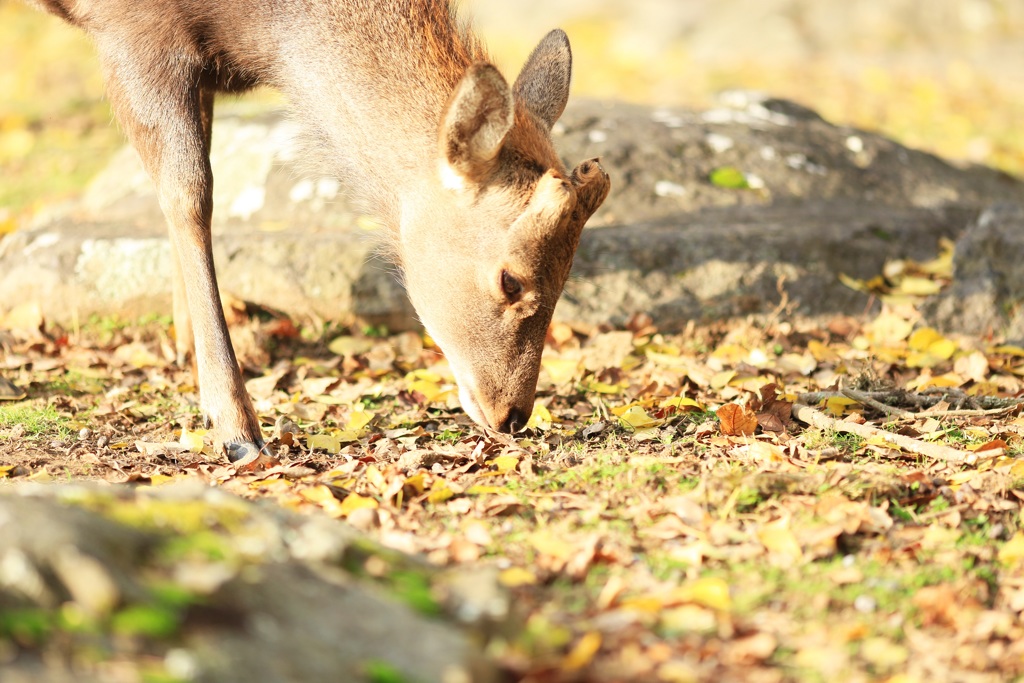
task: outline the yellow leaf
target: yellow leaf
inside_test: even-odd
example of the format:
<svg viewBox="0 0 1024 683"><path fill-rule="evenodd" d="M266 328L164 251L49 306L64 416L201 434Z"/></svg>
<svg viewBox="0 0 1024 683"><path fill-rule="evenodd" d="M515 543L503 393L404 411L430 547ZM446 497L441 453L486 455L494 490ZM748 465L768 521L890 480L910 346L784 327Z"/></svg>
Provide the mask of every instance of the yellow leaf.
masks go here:
<svg viewBox="0 0 1024 683"><path fill-rule="evenodd" d="M495 458L492 462L498 472L504 474L514 471L518 465L519 461L518 457L510 455L503 455Z"/></svg>
<svg viewBox="0 0 1024 683"><path fill-rule="evenodd" d="M955 342L947 338L943 338L930 345L928 349L928 353L944 360L949 360L957 350L958 348Z"/></svg>
<svg viewBox="0 0 1024 683"><path fill-rule="evenodd" d="M14 466L8 465L4 466L0 466L0 478L5 478L10 476L10 472L14 469Z"/></svg>
<svg viewBox="0 0 1024 683"><path fill-rule="evenodd" d="M692 633L697 634L711 634L717 631L719 619L713 610L694 604L687 604L660 611L659 619L660 630L670 634ZM685 681L693 681L691 677L681 679Z"/></svg>
<svg viewBox="0 0 1024 683"><path fill-rule="evenodd" d="M695 603L715 610L728 611L731 607L731 600L729 586L723 579L715 577L703 577L687 583L672 591L672 597L675 602L684 602Z"/></svg>
<svg viewBox="0 0 1024 683"><path fill-rule="evenodd" d="M934 343L943 339L942 335L934 329L929 327L916 329L910 336L908 340L908 345L910 349L918 351L926 351Z"/></svg>
<svg viewBox="0 0 1024 683"><path fill-rule="evenodd" d="M316 434L306 436L306 446L309 451L314 449L323 450L330 454L337 454L341 448L341 441L337 436L329 434Z"/></svg>
<svg viewBox="0 0 1024 683"><path fill-rule="evenodd" d="M294 482L286 479L272 479L266 480L253 481L249 485L249 489L258 490L271 495L279 495L292 490L295 486Z"/></svg>
<svg viewBox="0 0 1024 683"><path fill-rule="evenodd" d="M778 372L786 374L796 372L804 376L810 375L818 366L818 361L812 354L806 353L802 354L792 353L787 353L776 359L775 363L775 367Z"/></svg>
<svg viewBox="0 0 1024 683"><path fill-rule="evenodd" d="M998 552L998 558L1000 562L1009 565L1018 565L1024 562L1024 532L1018 531L1015 535L1000 548Z"/></svg>
<svg viewBox="0 0 1024 683"><path fill-rule="evenodd" d="M164 365L165 361L154 353L142 343L131 343L120 346L115 350L114 354L116 358L136 368L156 367Z"/></svg>
<svg viewBox="0 0 1024 683"><path fill-rule="evenodd" d="M369 412L361 410L351 412L346 427L347 430L358 431L365 427L374 419L375 415Z"/></svg>
<svg viewBox="0 0 1024 683"><path fill-rule="evenodd" d="M917 264L917 269L923 273L949 279L953 277L953 261L955 249L954 241L944 237L940 239L940 253L935 259Z"/></svg>
<svg viewBox="0 0 1024 683"><path fill-rule="evenodd" d="M867 639L862 643L860 651L861 656L870 663L883 670L892 668L905 663L909 656L909 651L905 646L895 643L885 637L873 637Z"/></svg>
<svg viewBox="0 0 1024 683"><path fill-rule="evenodd" d="M825 402L825 406L826 411L835 416L842 416L848 412L847 408L854 405L859 405L856 400L843 396L836 396L828 398Z"/></svg>
<svg viewBox="0 0 1024 683"><path fill-rule="evenodd" d="M579 360L575 360L546 357L542 359L541 366L546 372L549 379L554 385L562 385L571 381L576 377L580 364Z"/></svg>
<svg viewBox="0 0 1024 683"><path fill-rule="evenodd" d="M712 353L711 357L722 361L727 364L737 364L748 359L749 353L748 349L738 344L732 343L725 343L716 348Z"/></svg>
<svg viewBox="0 0 1024 683"><path fill-rule="evenodd" d="M419 379L408 384L408 391L421 394L428 403L433 402L438 399L442 392L441 386L437 383L429 380Z"/></svg>
<svg viewBox="0 0 1024 683"><path fill-rule="evenodd" d="M17 229L17 224L12 215L5 218L0 218L0 237L4 236L4 235L13 233Z"/></svg>
<svg viewBox="0 0 1024 683"><path fill-rule="evenodd" d="M406 380L411 382L418 380L422 380L435 383L440 383L443 381L443 377L435 371L423 368L410 371L406 376Z"/></svg>
<svg viewBox="0 0 1024 683"><path fill-rule="evenodd" d="M403 485L403 489L407 487L411 489L414 493L414 495L421 495L426 489L426 478L424 473L420 472L405 479Z"/></svg>
<svg viewBox="0 0 1024 683"><path fill-rule="evenodd" d="M659 403L659 408L673 408L680 412L686 412L691 408L697 411L701 411L705 410L704 406L697 401L687 397L679 396L665 399Z"/></svg>
<svg viewBox="0 0 1024 683"><path fill-rule="evenodd" d="M1024 477L1024 459L1018 458L1019 459L1014 459L1013 463L1010 467L1009 474L1012 478L1019 479Z"/></svg>
<svg viewBox="0 0 1024 683"><path fill-rule="evenodd" d="M941 289L941 283L927 278L912 276L907 276L901 279L895 290L896 292L910 296L929 296L938 293Z"/></svg>
<svg viewBox="0 0 1024 683"><path fill-rule="evenodd" d="M931 368L939 364L943 360L928 353L918 352L911 352L907 355L905 363L910 368Z"/></svg>
<svg viewBox="0 0 1024 683"><path fill-rule="evenodd" d="M645 356L653 363L670 368L684 368L692 364L692 360L681 356L677 353L662 353L648 349Z"/></svg>
<svg viewBox="0 0 1024 683"><path fill-rule="evenodd" d="M552 424L552 417L550 412L547 407L537 401L534 406L531 416L526 425L526 428L546 430L551 428Z"/></svg>
<svg viewBox="0 0 1024 683"><path fill-rule="evenodd" d="M454 497L455 493L448 487L446 483L442 481L438 481L432 489L427 498L427 501L431 504L437 505Z"/></svg>
<svg viewBox="0 0 1024 683"><path fill-rule="evenodd" d="M973 470L968 470L960 472L954 473L948 476L948 482L954 486L959 486L972 480L977 474L977 472Z"/></svg>
<svg viewBox="0 0 1024 683"><path fill-rule="evenodd" d="M946 374L931 377L921 376L916 380L910 381L907 385L909 389L923 389L931 387L935 387L939 388L946 387L958 387L964 384L963 378L953 373L944 373Z"/></svg>
<svg viewBox="0 0 1024 683"><path fill-rule="evenodd" d="M785 453L782 447L777 445L762 441L755 441L746 445L735 448L729 453L742 456L752 461L767 463L776 463L785 461Z"/></svg>
<svg viewBox="0 0 1024 683"><path fill-rule="evenodd" d="M183 427L180 434L179 442L183 448L187 451L198 454L203 452L205 445L203 436L207 433L207 430L201 430L191 431Z"/></svg>
<svg viewBox="0 0 1024 683"><path fill-rule="evenodd" d="M335 431L334 435L337 439L339 443L346 443L358 441L364 432L360 431L346 430Z"/></svg>
<svg viewBox="0 0 1024 683"><path fill-rule="evenodd" d="M346 517L358 509L375 509L380 507L375 499L369 497L365 497L355 493L351 493L339 504L338 511L339 516Z"/></svg>
<svg viewBox="0 0 1024 683"><path fill-rule="evenodd" d="M790 565L801 561L803 557L800 545L790 528L788 519L783 518L764 525L757 532L758 538L768 551L770 556L786 565Z"/></svg>
<svg viewBox="0 0 1024 683"><path fill-rule="evenodd" d="M503 493L504 489L498 486L476 485L472 485L466 489L465 493L468 495L475 495L494 494Z"/></svg>
<svg viewBox="0 0 1024 683"><path fill-rule="evenodd" d="M562 662L562 669L568 671L575 671L583 668L589 665L599 650L602 642L601 634L595 631L590 631L582 637L565 657Z"/></svg>
<svg viewBox="0 0 1024 683"><path fill-rule="evenodd" d="M543 530L535 532L530 535L528 540L531 546L541 554L567 560L572 556L573 550L570 543L567 543L565 539L550 532L550 531Z"/></svg>
<svg viewBox="0 0 1024 683"><path fill-rule="evenodd" d="M730 370L716 373L710 380L710 387L716 390L720 390L728 386L736 375L735 371Z"/></svg>
<svg viewBox="0 0 1024 683"><path fill-rule="evenodd" d="M387 483L385 477L377 467L371 464L366 467L365 474L366 481L379 490L385 489Z"/></svg>
<svg viewBox="0 0 1024 683"><path fill-rule="evenodd" d="M514 588L523 586L534 585L538 582L536 575L527 569L520 567L511 567L500 572L497 578L501 584L509 588Z"/></svg>
<svg viewBox="0 0 1024 683"><path fill-rule="evenodd" d="M1008 355L1018 357L1024 357L1024 348L1013 345L1001 345L990 348L989 352L993 354L1004 355Z"/></svg>
<svg viewBox="0 0 1024 683"><path fill-rule="evenodd" d="M311 502L321 503L327 500L335 500L334 496L330 489L326 486L321 484L302 489L299 493L302 497Z"/></svg>
<svg viewBox="0 0 1024 683"><path fill-rule="evenodd" d="M844 273L840 272L837 277L843 285L856 291L863 292L869 292L870 290L864 280L859 279L849 276Z"/></svg>
<svg viewBox="0 0 1024 683"><path fill-rule="evenodd" d="M816 361L821 362L829 361L832 362L841 360L839 354L830 346L817 340L811 339L807 344L807 348Z"/></svg>
<svg viewBox="0 0 1024 683"><path fill-rule="evenodd" d="M640 405L632 405L619 416L619 420L623 427L631 431L657 426L665 421L652 418Z"/></svg>
<svg viewBox="0 0 1024 683"><path fill-rule="evenodd" d="M600 394L618 394L622 392L623 387L619 385L606 383L595 380L590 380L585 384L585 388L589 391Z"/></svg>
<svg viewBox="0 0 1024 683"><path fill-rule="evenodd" d="M878 345L892 345L905 341L913 329L913 323L892 312L885 311L867 326L868 333L873 344Z"/></svg>

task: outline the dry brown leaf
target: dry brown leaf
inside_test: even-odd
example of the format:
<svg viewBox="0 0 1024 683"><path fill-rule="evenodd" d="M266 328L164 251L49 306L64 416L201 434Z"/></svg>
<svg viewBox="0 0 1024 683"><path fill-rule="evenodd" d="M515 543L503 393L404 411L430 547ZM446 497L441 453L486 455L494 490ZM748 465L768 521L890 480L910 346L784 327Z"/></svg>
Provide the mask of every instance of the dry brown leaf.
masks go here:
<svg viewBox="0 0 1024 683"><path fill-rule="evenodd" d="M766 432L784 433L792 421L791 413L792 409L792 402L780 398L777 385L773 384L765 384L759 391L760 396L755 398L751 401L750 408L756 415L758 425Z"/></svg>
<svg viewBox="0 0 1024 683"><path fill-rule="evenodd" d="M757 415L746 406L733 403L729 403L720 407L717 412L719 418L721 433L727 436L749 436L754 434L758 425Z"/></svg>

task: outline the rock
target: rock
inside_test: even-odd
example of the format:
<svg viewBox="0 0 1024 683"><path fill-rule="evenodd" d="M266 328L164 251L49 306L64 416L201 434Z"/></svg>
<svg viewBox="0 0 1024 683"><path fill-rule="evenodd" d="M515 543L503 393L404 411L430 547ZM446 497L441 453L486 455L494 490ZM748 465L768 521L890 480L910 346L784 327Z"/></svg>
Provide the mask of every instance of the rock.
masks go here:
<svg viewBox="0 0 1024 683"><path fill-rule="evenodd" d="M572 278L555 316L592 324L620 324L635 312L646 312L666 331L693 319L771 312L782 301L781 290L799 313L811 314L862 313L868 298L843 286L837 276L869 277L880 272L886 259L934 257L940 237L957 237L982 209L999 202L1024 204L1024 185L1007 175L984 167L960 168L872 133L833 125L801 105L745 92L732 92L712 111L692 111L589 102L573 103L555 129L556 144L568 163L599 155L612 177L612 193L583 235ZM228 110L216 121L212 157L215 174L214 249L222 290L248 301L301 316L307 314L403 329L415 324L411 309L389 266L372 256L382 229L352 206L336 181L317 175L304 179L294 126L279 112ZM169 247L154 193L133 152L126 150L96 179L80 203L49 221L0 241L0 301L41 301L48 317L58 320L115 312L124 317L170 309ZM715 170L731 182L711 182Z"/></svg>
<svg viewBox="0 0 1024 683"><path fill-rule="evenodd" d="M954 275L952 285L929 300L924 307L925 316L941 329L985 336L995 333L1020 342L1024 342L1024 260L1024 204L1000 204L987 209L973 222L956 242L954 254Z"/></svg>
<svg viewBox="0 0 1024 683"><path fill-rule="evenodd" d="M998 201L1024 201L1024 185L1007 174L980 166L959 169L930 154L912 150L879 135L849 127L835 126L798 104L743 91L724 93L721 107L702 112L606 103L581 103L569 109L556 129L556 144L566 162L599 155L612 177L612 192L589 225L634 225L657 219L668 219L685 226L700 210L739 206L809 206L813 215L821 204L836 202L889 207L931 209L953 206L981 208ZM760 187L756 190L738 190L714 185L708 180L713 170L725 167L736 168ZM659 183L669 181L681 191L658 192ZM809 240L816 234L809 228L802 236ZM728 233L728 223L723 223L723 235Z"/></svg>
<svg viewBox="0 0 1024 683"><path fill-rule="evenodd" d="M486 682L496 680L496 668L483 654L487 633L511 629L508 601L496 579L480 574L471 581L470 597L451 588L464 581L420 560L377 545L343 523L317 516L303 517L199 485L179 484L154 489L98 488L84 486L6 487L0 498L0 642L5 681L106 681L104 663L113 661L126 670L140 666L171 679L216 683L257 681L289 683L366 680L369 671L391 672L389 680ZM422 581L422 595L404 599L413 576ZM403 577L393 592L387 578L392 574Z"/></svg>

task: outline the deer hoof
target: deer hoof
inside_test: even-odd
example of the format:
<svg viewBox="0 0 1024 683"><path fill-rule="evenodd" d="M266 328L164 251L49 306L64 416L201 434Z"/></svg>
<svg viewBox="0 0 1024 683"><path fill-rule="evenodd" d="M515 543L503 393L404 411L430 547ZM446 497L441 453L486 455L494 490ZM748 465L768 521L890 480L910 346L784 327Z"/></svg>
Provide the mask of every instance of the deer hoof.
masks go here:
<svg viewBox="0 0 1024 683"><path fill-rule="evenodd" d="M271 454L269 445L260 440L256 443L246 441L238 442L225 442L222 447L225 455L229 461L241 470L253 470L262 469L279 464L278 459Z"/></svg>

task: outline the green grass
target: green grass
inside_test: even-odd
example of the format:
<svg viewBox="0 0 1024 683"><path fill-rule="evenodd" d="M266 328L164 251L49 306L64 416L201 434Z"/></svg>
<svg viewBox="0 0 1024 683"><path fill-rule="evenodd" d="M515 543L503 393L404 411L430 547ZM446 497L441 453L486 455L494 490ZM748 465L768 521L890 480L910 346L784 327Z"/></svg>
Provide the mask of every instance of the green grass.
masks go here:
<svg viewBox="0 0 1024 683"><path fill-rule="evenodd" d="M72 436L72 429L69 425L70 418L57 412L55 408L50 405L38 406L30 402L5 406L0 404L0 430L11 430L18 426L23 430L21 438L35 439L46 438L68 439ZM9 438L0 432L0 439Z"/></svg>

